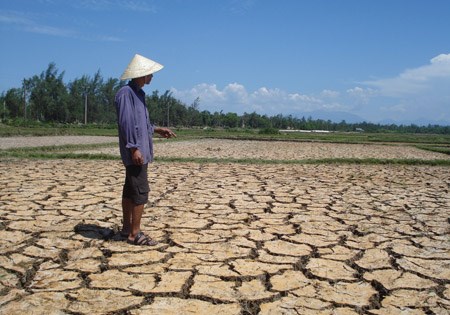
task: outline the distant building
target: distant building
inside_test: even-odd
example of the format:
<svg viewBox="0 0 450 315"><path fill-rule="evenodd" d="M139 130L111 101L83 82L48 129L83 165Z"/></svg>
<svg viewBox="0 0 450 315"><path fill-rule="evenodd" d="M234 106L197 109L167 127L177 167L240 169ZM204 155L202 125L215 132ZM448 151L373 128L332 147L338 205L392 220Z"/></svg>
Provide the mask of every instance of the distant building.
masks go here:
<svg viewBox="0 0 450 315"><path fill-rule="evenodd" d="M280 133L329 133L332 131L324 130L298 130L290 129L287 129L283 130L279 130Z"/></svg>
<svg viewBox="0 0 450 315"><path fill-rule="evenodd" d="M364 132L364 129L360 128L356 128L355 131L358 132Z"/></svg>

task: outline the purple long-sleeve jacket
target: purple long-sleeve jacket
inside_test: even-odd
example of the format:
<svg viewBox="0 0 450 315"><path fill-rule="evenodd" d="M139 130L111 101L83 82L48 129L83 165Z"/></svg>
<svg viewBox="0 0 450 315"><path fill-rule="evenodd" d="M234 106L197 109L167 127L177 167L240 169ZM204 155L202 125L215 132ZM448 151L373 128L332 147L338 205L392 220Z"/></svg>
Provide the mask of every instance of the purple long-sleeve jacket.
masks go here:
<svg viewBox="0 0 450 315"><path fill-rule="evenodd" d="M122 160L125 166L133 165L131 150L129 149L135 148L139 149L144 159L144 165L153 161L153 143L152 139L154 131L154 127L150 122L147 108L145 102L145 92L131 81L127 85L121 88L117 93L115 97L115 104L117 116L119 136L119 145Z"/></svg>

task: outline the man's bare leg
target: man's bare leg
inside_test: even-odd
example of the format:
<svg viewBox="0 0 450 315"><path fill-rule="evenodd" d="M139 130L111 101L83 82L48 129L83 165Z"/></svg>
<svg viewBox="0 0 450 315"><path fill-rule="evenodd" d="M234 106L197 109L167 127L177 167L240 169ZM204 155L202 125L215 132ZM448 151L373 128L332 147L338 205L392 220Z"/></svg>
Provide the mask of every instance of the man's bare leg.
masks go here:
<svg viewBox="0 0 450 315"><path fill-rule="evenodd" d="M132 203L133 207L132 206L131 217L131 228L129 236L129 240L134 241L137 235L141 230L140 229L142 214L143 216L144 205L139 205Z"/></svg>
<svg viewBox="0 0 450 315"><path fill-rule="evenodd" d="M122 234L128 233L128 239L133 242L137 235L141 230L140 228L142 215L143 215L144 205L138 205L134 203L131 199L124 198L122 199L123 219L123 223Z"/></svg>
<svg viewBox="0 0 450 315"><path fill-rule="evenodd" d="M123 215L123 222L122 235L128 234L127 238L129 242L139 245L148 245L153 246L157 244L157 242L151 239L149 236L142 233L140 226L143 213L145 205L140 205L136 204L130 199L122 199Z"/></svg>
<svg viewBox="0 0 450 315"><path fill-rule="evenodd" d="M131 223L132 218L131 216L134 205L134 204L131 199L125 198L123 198L122 201L123 221L123 225L121 233L123 235L128 235L131 231Z"/></svg>

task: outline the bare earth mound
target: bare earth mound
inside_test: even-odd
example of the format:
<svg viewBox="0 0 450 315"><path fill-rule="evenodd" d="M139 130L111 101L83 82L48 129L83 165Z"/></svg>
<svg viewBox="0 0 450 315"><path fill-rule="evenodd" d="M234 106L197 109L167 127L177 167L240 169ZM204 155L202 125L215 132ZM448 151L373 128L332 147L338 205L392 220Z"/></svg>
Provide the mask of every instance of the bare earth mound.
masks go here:
<svg viewBox="0 0 450 315"><path fill-rule="evenodd" d="M163 140L155 142L155 154L160 157L195 158L217 158L279 160L293 160L337 158L358 158L362 159L366 158L389 159L423 159L427 160L442 159L449 159L449 156L444 154L421 150L412 146L404 145L351 144L304 142L264 141L244 141L212 139L200 139L202 140L179 141L171 141ZM104 148L87 151L90 153L102 153L107 154L120 155L118 147L116 146L109 148Z"/></svg>
<svg viewBox="0 0 450 315"><path fill-rule="evenodd" d="M105 143L118 142L117 137L91 136L43 136L41 137L6 137L0 138L0 149L4 149L24 147L33 147L50 146L65 145L74 144L72 145L81 144L94 144Z"/></svg>

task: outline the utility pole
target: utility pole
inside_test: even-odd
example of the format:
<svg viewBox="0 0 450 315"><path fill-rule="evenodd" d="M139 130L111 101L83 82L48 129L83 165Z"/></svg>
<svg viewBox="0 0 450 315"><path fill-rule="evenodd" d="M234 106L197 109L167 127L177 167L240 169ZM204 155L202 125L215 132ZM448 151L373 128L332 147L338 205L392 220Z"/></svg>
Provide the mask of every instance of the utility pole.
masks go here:
<svg viewBox="0 0 450 315"><path fill-rule="evenodd" d="M26 90L27 80L25 79L23 79L23 93L24 109L24 120L26 120Z"/></svg>
<svg viewBox="0 0 450 315"><path fill-rule="evenodd" d="M87 124L87 92L84 92L85 100L85 113L84 122L86 126Z"/></svg>
<svg viewBox="0 0 450 315"><path fill-rule="evenodd" d="M167 99L166 101L167 105L167 127L169 127L169 111L170 103Z"/></svg>

